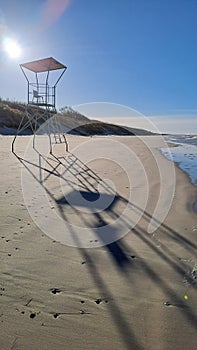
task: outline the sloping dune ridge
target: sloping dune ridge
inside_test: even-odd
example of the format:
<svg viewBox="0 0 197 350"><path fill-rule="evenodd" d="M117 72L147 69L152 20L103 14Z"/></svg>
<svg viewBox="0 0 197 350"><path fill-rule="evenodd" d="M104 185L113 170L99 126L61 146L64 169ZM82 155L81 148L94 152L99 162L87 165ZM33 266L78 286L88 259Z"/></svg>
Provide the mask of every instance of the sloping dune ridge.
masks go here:
<svg viewBox="0 0 197 350"><path fill-rule="evenodd" d="M73 134L86 136L91 135L153 135L150 131L122 126L106 123L100 121L87 118L71 108L68 107L61 110L63 111L51 115L52 119L56 119L56 124L58 123L61 129L61 132ZM44 124L44 109L34 105L28 105L28 109L26 104L17 102L7 101L2 100L0 103L0 134L7 135L15 135L22 118L24 118L21 126L25 125L28 120L27 115L27 111L30 119L32 115L39 114L41 119L38 122L37 129ZM32 133L31 127L27 127L20 135L28 135ZM39 130L40 133L45 132L44 127Z"/></svg>

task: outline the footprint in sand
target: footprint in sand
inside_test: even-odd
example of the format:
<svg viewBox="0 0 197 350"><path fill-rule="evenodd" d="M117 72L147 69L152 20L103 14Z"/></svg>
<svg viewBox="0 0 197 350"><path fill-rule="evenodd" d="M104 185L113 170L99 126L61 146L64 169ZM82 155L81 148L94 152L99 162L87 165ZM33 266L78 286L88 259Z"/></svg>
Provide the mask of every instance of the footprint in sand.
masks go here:
<svg viewBox="0 0 197 350"><path fill-rule="evenodd" d="M103 302L108 303L108 300L107 299L103 299L99 298L95 300L95 303L98 305Z"/></svg>
<svg viewBox="0 0 197 350"><path fill-rule="evenodd" d="M167 301L163 303L165 306L174 306L168 301Z"/></svg>
<svg viewBox="0 0 197 350"><path fill-rule="evenodd" d="M3 296L3 292L6 290L4 289L6 288L2 287L0 289L0 296Z"/></svg>
<svg viewBox="0 0 197 350"><path fill-rule="evenodd" d="M96 304L100 304L103 300L102 299L99 299L95 300L95 302Z"/></svg>
<svg viewBox="0 0 197 350"><path fill-rule="evenodd" d="M50 290L52 294L57 294L61 293L61 290L57 288L54 288L50 289Z"/></svg>

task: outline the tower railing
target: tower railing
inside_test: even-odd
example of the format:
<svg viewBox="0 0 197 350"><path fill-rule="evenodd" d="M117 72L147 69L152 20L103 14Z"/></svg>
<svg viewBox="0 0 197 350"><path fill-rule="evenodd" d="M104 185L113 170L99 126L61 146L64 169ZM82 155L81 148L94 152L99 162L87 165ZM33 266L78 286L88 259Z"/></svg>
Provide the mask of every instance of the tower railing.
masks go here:
<svg viewBox="0 0 197 350"><path fill-rule="evenodd" d="M51 107L55 108L56 103L55 96L55 86L49 86L48 84L42 83L36 84L38 83L29 83L28 86L28 104L35 104L40 106Z"/></svg>

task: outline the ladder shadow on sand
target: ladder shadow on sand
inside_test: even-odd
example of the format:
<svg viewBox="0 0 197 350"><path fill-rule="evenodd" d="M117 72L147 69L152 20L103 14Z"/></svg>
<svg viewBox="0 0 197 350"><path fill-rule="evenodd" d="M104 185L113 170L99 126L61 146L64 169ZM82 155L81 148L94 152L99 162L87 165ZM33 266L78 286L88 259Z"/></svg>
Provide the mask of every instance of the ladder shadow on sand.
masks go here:
<svg viewBox="0 0 197 350"><path fill-rule="evenodd" d="M120 308L117 303L114 301L110 305L109 312L116 327L118 332L122 338L122 340L125 345L125 349L129 349L133 348L137 350L144 350L144 347L140 343L136 337L130 325L122 313ZM47 180L50 176L57 176L62 178L61 174L58 174L57 169L59 165L58 163L54 168L51 163L51 170L48 169L42 166L42 161L46 161L45 157L39 153L38 162L35 163L18 156L15 153L15 155L23 166L29 172L33 179L37 181L44 189L49 197L54 201L53 194L49 190L45 184L45 180L41 174L38 176L35 175L34 171L32 171L32 167L38 168L46 172L46 176ZM92 279L100 292L101 296L106 297L110 300L113 300L112 294L109 288L101 275L98 271L95 261L91 257L91 256L87 249L79 249L82 259L88 263L86 265L90 273ZM116 250L120 252L119 254L121 257L115 258L121 266L123 260L125 260L125 256L123 250L119 246L118 242L115 242ZM70 185L73 186L73 182L69 182ZM75 232L73 230L72 234L75 236ZM76 237L77 242L78 237ZM61 214L61 208L60 211Z"/></svg>
<svg viewBox="0 0 197 350"><path fill-rule="evenodd" d="M83 196L88 202L93 203L99 198L98 185L102 182L103 189L107 191L106 196L110 196L109 191L110 189L108 184L102 181L100 177L78 158L74 154L70 153L66 156L58 157L52 154L47 158L38 152L38 163L33 163L17 156L19 160L35 179L45 190L51 199L56 202L59 212L63 219L67 220L65 208L70 205L64 196L54 199L53 195L47 187L47 181L52 175L60 178L70 186L71 192L76 191L75 187L77 182L80 189L78 194ZM138 225L134 227L126 219L124 224L128 225L128 230L139 238L156 254L163 260L182 277L187 273L188 267L179 261L176 256L166 245L162 244L162 249L155 244L153 235L149 235L143 228ZM164 278L154 271L147 262L143 261L143 257L139 260L139 264L144 271L157 286L165 292L168 297L174 300L189 323L195 328L197 321L195 313L182 299L173 289L169 287ZM112 257L116 265L124 274L127 281L129 280L128 270L132 275L132 261L128 253L130 250L122 240L118 240L106 245L106 249ZM185 247L188 253L195 255L197 246L187 238L182 235L163 223L159 223L160 225L159 229L167 236L178 244ZM81 256L90 262L88 266L92 277L101 289L104 294L111 294L102 278L98 273L95 262L91 258L87 249L80 249ZM118 214L115 209L118 201L130 206L132 210L141 211L143 210L133 203L131 203L125 198L118 194L114 195L113 189L111 189L113 194L112 203L104 210L113 218L117 218ZM127 335L126 337L124 328L129 331L129 328L122 315L122 326L121 331L126 344L129 350L131 338ZM97 226L101 225L105 226L106 222L102 217L102 213L93 213L95 220ZM151 218L158 223L157 219L147 212L143 211L143 219L149 222ZM117 305L114 305L114 309L111 311L114 318L120 317L120 311ZM76 177L77 181L68 180L66 176L67 172L71 172ZM36 167L40 169L40 176L36 177L31 167ZM195 288L195 282L190 275L190 280L191 286ZM133 247L132 248L132 256L139 256ZM73 230L73 237L76 237L76 244L78 238ZM57 169L63 168L62 173ZM139 345L135 349L142 349ZM44 178L43 172L47 174ZM77 208L73 209L78 213ZM118 320L114 321L118 324Z"/></svg>

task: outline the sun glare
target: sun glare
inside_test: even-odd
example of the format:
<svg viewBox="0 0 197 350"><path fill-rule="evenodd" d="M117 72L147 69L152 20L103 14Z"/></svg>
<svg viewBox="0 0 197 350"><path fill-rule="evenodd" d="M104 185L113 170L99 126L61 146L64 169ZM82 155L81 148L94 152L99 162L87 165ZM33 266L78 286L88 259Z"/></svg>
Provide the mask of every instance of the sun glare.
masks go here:
<svg viewBox="0 0 197 350"><path fill-rule="evenodd" d="M21 54L21 49L19 45L16 41L9 38L5 38L7 39L4 39L4 49L7 53L10 58L18 58Z"/></svg>

